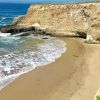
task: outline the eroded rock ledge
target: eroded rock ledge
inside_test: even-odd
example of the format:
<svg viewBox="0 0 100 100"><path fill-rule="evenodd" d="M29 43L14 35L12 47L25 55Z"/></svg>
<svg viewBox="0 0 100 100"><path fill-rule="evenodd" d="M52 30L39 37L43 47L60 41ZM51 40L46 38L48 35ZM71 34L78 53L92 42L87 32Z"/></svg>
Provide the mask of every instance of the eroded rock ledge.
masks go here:
<svg viewBox="0 0 100 100"><path fill-rule="evenodd" d="M100 36L100 3L72 3L68 4L67 3L63 4L53 4L35 5L31 5L29 9L28 10L27 14L20 19L22 20L20 20L14 24L13 22L13 26L18 27L34 27L41 30L45 31L54 35L61 36L73 36L82 35L83 37L87 34L95 38L99 38ZM81 34L83 33L87 33L85 34Z"/></svg>

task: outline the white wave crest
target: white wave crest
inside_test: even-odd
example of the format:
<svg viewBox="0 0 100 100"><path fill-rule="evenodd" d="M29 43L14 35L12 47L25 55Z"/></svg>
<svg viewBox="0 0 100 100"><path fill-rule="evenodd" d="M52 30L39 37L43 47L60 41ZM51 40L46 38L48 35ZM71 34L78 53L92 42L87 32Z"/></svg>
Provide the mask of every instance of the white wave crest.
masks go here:
<svg viewBox="0 0 100 100"><path fill-rule="evenodd" d="M7 85L12 82L19 76L22 74L27 72L39 66L41 66L54 62L55 60L56 59L61 56L61 54L65 52L66 48L66 46L64 45L66 45L63 41L56 38L50 38L45 40L44 39L44 43L36 45L37 46L37 50L35 52L31 49L35 47L33 46L32 48L26 51L25 51L18 53L14 53L7 55L1 56L0 59L0 89L4 88Z"/></svg>

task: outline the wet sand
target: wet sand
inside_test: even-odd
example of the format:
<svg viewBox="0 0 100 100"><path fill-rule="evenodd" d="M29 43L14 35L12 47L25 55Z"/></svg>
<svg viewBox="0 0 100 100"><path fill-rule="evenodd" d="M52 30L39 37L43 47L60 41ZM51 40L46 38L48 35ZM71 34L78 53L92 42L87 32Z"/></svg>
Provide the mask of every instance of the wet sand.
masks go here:
<svg viewBox="0 0 100 100"><path fill-rule="evenodd" d="M12 83L0 91L0 100L94 100L94 96L96 93L96 92L100 86L99 86L100 64L99 60L100 58L100 49L99 45L88 45L81 42L81 41L77 39L73 39L61 38L66 42L68 50L58 59L53 63L48 65L37 68L34 70L21 76Z"/></svg>

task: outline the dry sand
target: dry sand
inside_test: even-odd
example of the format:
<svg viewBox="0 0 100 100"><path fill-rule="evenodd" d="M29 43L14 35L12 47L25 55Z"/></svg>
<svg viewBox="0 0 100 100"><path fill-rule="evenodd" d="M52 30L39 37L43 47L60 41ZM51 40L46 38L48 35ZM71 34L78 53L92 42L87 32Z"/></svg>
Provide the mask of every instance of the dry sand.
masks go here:
<svg viewBox="0 0 100 100"><path fill-rule="evenodd" d="M67 44L68 50L58 59L53 63L42 67L37 68L34 70L28 73L21 76L12 83L0 91L0 100L94 100L94 96L96 93L96 92L100 86L99 82L100 68L100 64L99 60L100 56L100 49L99 45L87 45L83 43L76 39L71 39L63 38L63 39Z"/></svg>

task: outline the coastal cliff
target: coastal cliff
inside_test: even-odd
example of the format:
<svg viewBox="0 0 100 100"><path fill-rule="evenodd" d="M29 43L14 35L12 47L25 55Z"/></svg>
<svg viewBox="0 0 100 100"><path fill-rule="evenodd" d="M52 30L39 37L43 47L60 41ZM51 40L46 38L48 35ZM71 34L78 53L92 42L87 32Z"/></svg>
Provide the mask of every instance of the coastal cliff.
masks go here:
<svg viewBox="0 0 100 100"><path fill-rule="evenodd" d="M93 36L94 37L99 37L100 33L100 3L70 3L67 3L63 4L53 4L35 5L31 5L29 9L28 10L27 14L19 21L18 20L17 26L22 26L20 27L29 26L33 26L47 31L50 32L55 35L64 35L62 36L71 35L76 35L76 32L85 32L85 33Z"/></svg>

